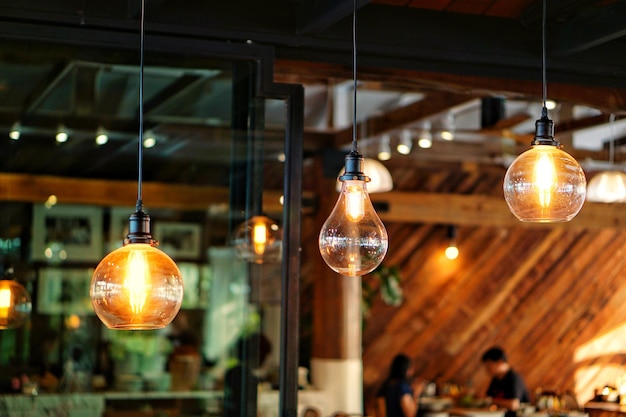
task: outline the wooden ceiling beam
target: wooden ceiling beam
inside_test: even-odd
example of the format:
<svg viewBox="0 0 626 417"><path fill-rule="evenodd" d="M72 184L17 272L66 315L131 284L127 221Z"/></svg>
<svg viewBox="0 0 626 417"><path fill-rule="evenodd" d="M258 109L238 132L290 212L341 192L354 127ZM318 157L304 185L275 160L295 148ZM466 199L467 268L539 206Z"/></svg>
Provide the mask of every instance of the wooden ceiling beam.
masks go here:
<svg viewBox="0 0 626 417"><path fill-rule="evenodd" d="M510 211L503 197L498 197L483 195L462 195L458 194L390 192L370 195L372 201L378 208L377 212L384 222L418 223L428 223L496 227L533 227L579 229L626 228L626 211L623 204L607 204L586 202L581 211L571 222L544 224L519 222Z"/></svg>
<svg viewBox="0 0 626 417"><path fill-rule="evenodd" d="M478 96L491 95L502 95L509 98L528 99L534 98L539 102L542 89L540 80L512 80L507 78L487 77L447 73L359 66L359 79L366 81L384 81L408 92L420 92L426 89L441 89L459 94ZM549 97L554 100L593 107L608 113L617 113L626 112L626 89L557 82L549 82ZM275 64L275 80L279 82L287 81L307 84L309 80L319 80L320 73L336 79L351 79L351 69L343 65L278 59Z"/></svg>
<svg viewBox="0 0 626 417"><path fill-rule="evenodd" d="M449 110L454 107L475 99L476 97L441 90L429 92L423 99L401 107L393 109L385 113L371 117L357 127L361 137L365 135L369 137L378 135L387 132L398 129L415 122ZM337 147L344 145L350 142L352 133L352 126L335 133L335 143Z"/></svg>
<svg viewBox="0 0 626 417"><path fill-rule="evenodd" d="M546 227L578 229L626 228L626 211L623 204L585 203L580 213L571 222L550 224L522 223L511 214L503 198L494 196L409 192L390 192L371 195L371 199L378 208L378 213L384 222L449 224L494 227ZM136 198L136 183L132 181L117 181L67 178L16 174L0 174L0 201L43 203L52 195L56 194L59 204L83 204L109 207L133 205ZM229 192L227 188L145 182L143 186L143 196L148 208L167 208L179 210L204 210L212 206L228 206ZM279 202L280 190L269 190L264 193L264 210L270 213L279 213L283 210ZM311 198L308 192L304 198Z"/></svg>
<svg viewBox="0 0 626 417"><path fill-rule="evenodd" d="M0 201L43 203L52 195L56 196L59 204L77 204L94 205L107 207L122 206L133 206L136 200L137 186L136 181L124 181L85 179L17 174L0 174ZM216 206L229 205L229 189L221 187L197 186L148 182L144 182L142 192L147 209L166 208L186 211L191 210L205 210L209 207ZM279 202L282 191L264 191L263 202L264 211L271 213L279 213L283 210Z"/></svg>

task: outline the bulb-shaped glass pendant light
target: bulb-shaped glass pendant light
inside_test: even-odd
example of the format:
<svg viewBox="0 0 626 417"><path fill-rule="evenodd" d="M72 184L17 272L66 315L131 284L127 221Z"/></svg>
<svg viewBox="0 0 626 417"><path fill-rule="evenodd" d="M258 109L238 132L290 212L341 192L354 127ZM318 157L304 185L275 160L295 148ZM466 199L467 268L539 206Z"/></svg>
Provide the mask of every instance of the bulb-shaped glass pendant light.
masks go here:
<svg viewBox="0 0 626 417"><path fill-rule="evenodd" d="M122 247L113 251L102 260L94 272L91 283L90 294L93 306L97 315L106 326L112 329L155 329L164 327L171 322L180 309L183 296L183 284L180 271L172 259L166 254L155 247L156 242L152 239L149 229L150 217L139 209L129 220L129 233Z"/></svg>
<svg viewBox="0 0 626 417"><path fill-rule="evenodd" d="M93 274L90 290L91 301L97 315L106 326L112 329L141 330L157 329L167 326L174 318L180 309L183 296L183 283L180 271L172 259L166 254L155 247L157 243L150 234L150 218L143 210L142 198L143 144L143 68L145 0L141 0L141 37L139 97L138 174L138 188L136 210L129 218L129 233L124 242L124 246L113 251L100 262Z"/></svg>
<svg viewBox="0 0 626 417"><path fill-rule="evenodd" d="M352 276L361 276L374 270L382 261L386 254L388 246L388 237L386 229L373 207L366 188L366 182L370 179L362 173L363 157L357 152L353 151L346 156L346 164L345 173L339 177L342 187L339 198L333 210L322 227L319 237L319 246L322 257L331 269L343 275Z"/></svg>
<svg viewBox="0 0 626 417"><path fill-rule="evenodd" d="M368 194L366 184L370 180L363 172L364 159L357 149L357 136L356 132L357 114L356 40L356 0L353 0L353 103L352 151L345 157L345 172L337 178L342 182L339 198L334 208L321 229L318 242L321 256L330 268L343 275L352 276L361 276L374 270L382 261L386 254L388 246L388 237L386 229L375 211Z"/></svg>
<svg viewBox="0 0 626 417"><path fill-rule="evenodd" d="M536 123L536 135L531 148L523 153L511 164L506 173L503 186L505 199L511 211L520 221L529 222L559 222L568 221L577 215L584 203L586 192L586 179L582 168L574 158L559 148L559 143L553 139L553 122L547 116L547 109L544 108L544 115Z"/></svg>
<svg viewBox="0 0 626 417"><path fill-rule="evenodd" d="M259 215L253 217L239 225L235 233L235 247L237 256L241 259L245 261L258 264L271 263L275 263L281 261L282 247L282 230L276 222L267 216Z"/></svg>
<svg viewBox="0 0 626 417"><path fill-rule="evenodd" d="M31 299L29 293L23 286L14 280L9 278L0 280L0 330L10 329L20 327L29 318L32 307Z"/></svg>

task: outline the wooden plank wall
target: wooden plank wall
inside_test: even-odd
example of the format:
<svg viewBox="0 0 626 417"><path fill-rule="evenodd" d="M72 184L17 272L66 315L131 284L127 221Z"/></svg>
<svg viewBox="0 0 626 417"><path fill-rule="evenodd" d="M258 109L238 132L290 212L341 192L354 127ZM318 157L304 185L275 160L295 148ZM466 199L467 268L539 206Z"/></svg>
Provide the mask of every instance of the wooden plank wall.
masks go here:
<svg viewBox="0 0 626 417"><path fill-rule="evenodd" d="M616 381L626 370L626 261L624 254L626 232L612 229L588 230L539 229L519 227L459 227L457 241L461 256L455 261L448 261L443 254L447 242L446 225L387 223L391 246L384 264L400 266L403 277L404 302L398 307L386 306L379 297L375 302L363 332L364 391L367 414L373 414L372 400L395 354L404 352L414 359L418 376L431 380L452 381L484 393L488 378L480 362L481 353L492 345L500 345L508 352L511 364L524 375L531 392L540 387L574 391L581 404L590 399L594 389ZM392 172L398 190L453 192L501 195L501 178L505 170L452 170L442 171L403 167L400 172ZM303 230L305 249L303 253L303 292L314 278L307 266L307 258L315 255L305 242L315 240L313 234L318 232L305 217ZM302 299L302 310L305 317L309 308L306 294ZM377 284L366 276L372 285Z"/></svg>

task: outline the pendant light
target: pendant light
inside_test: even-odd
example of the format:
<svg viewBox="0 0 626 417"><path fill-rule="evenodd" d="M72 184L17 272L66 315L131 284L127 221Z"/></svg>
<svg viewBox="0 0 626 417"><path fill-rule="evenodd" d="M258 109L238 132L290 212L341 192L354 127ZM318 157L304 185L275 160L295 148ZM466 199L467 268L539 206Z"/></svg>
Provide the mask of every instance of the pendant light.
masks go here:
<svg viewBox="0 0 626 417"><path fill-rule="evenodd" d="M122 247L115 250L106 256L95 269L91 282L90 293L91 301L96 313L102 322L111 329L140 330L156 329L164 327L172 321L180 309L183 296L183 282L179 269L170 257L155 247L157 243L150 234L150 216L143 211L142 195L143 135L143 87L144 65L144 28L145 0L141 1L141 42L139 84L138 184L136 212L129 216L129 232Z"/></svg>
<svg viewBox="0 0 626 417"><path fill-rule="evenodd" d="M448 245L445 250L444 253L447 259L454 260L458 258L459 254L459 250L456 243L456 238L457 232L455 226L448 226L447 231Z"/></svg>
<svg viewBox="0 0 626 417"><path fill-rule="evenodd" d="M386 229L375 211L368 194L366 184L370 180L363 172L364 158L357 150L356 113L357 102L356 53L356 0L353 0L353 23L352 27L353 47L353 122L352 149L345 158L345 172L337 178L342 182L342 186L339 198L333 210L321 229L318 242L321 255L324 260L331 269L343 275L352 276L361 276L374 270L382 261L386 254L388 246L388 237Z"/></svg>
<svg viewBox="0 0 626 417"><path fill-rule="evenodd" d="M5 274L0 280L0 330L10 329L20 327L29 318L32 307L31 299L27 290L20 284L14 280L13 273L13 267L8 267Z"/></svg>
<svg viewBox="0 0 626 417"><path fill-rule="evenodd" d="M244 261L259 264L272 263L276 263L281 260L282 250L282 230L276 221L264 215L256 215L247 220L239 225L235 233L234 239L236 255Z"/></svg>
<svg viewBox="0 0 626 417"><path fill-rule="evenodd" d="M626 175L624 172L614 169L598 172L590 180L587 187L587 200L592 202L615 203L621 203L626 202ZM609 143L609 161L612 166L614 163L614 129L615 114L610 114L610 123L611 139Z"/></svg>
<svg viewBox="0 0 626 417"><path fill-rule="evenodd" d="M553 121L548 118L547 101L546 72L546 0L543 1L542 35L542 67L543 105L541 118L536 121L536 133L530 149L519 155L509 167L506 173L503 186L505 199L511 211L522 222L558 222L569 221L578 214L585 200L586 188L586 180L582 168L574 158L560 149L561 145L553 138L554 126Z"/></svg>

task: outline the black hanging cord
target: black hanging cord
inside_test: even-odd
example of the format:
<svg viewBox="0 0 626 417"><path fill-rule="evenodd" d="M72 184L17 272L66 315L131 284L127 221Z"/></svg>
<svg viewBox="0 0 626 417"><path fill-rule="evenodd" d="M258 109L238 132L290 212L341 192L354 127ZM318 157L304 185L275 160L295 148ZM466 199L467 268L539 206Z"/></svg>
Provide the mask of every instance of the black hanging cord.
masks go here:
<svg viewBox="0 0 626 417"><path fill-rule="evenodd" d="M543 100L541 118L535 122L535 135L534 139L531 143L531 145L548 145L560 147L560 143L554 139L554 125L553 121L549 119L547 107L547 90L546 67L546 51L547 47L546 36L546 28L547 0L543 0L542 17L542 102Z"/></svg>
<svg viewBox="0 0 626 417"><path fill-rule="evenodd" d="M363 174L364 157L358 152L357 139L357 63L356 40L356 20L357 0L353 0L352 40L352 48L353 80L353 113L352 136L352 148L350 152L346 157L345 162L345 173L338 178L342 181L349 180L359 180L369 182L370 178Z"/></svg>
<svg viewBox="0 0 626 417"><path fill-rule="evenodd" d="M357 77L356 73L357 69L356 29L356 20L357 0L353 0L353 10L352 33L352 41L353 63L352 61L353 69L353 119L352 142L352 152L358 152L357 141Z"/></svg>
<svg viewBox="0 0 626 417"><path fill-rule="evenodd" d="M153 245L157 244L150 234L150 218L148 214L144 213L142 199L143 167L143 143L144 117L143 113L144 89L144 40L145 0L141 0L140 28L140 61L139 84L139 118L138 151L138 170L137 193L136 211L129 218L129 232L124 243L145 243Z"/></svg>
<svg viewBox="0 0 626 417"><path fill-rule="evenodd" d="M542 84L543 92L542 90L543 100L542 117L545 115L547 118L547 89L546 66L546 51L547 47L546 36L546 28L547 0L543 0L542 19Z"/></svg>
<svg viewBox="0 0 626 417"><path fill-rule="evenodd" d="M141 0L140 32L140 61L139 84L139 113L138 158L138 177L137 196L136 211L139 212L143 210L142 197L143 158L143 113L144 81L144 27L145 5L145 0Z"/></svg>

